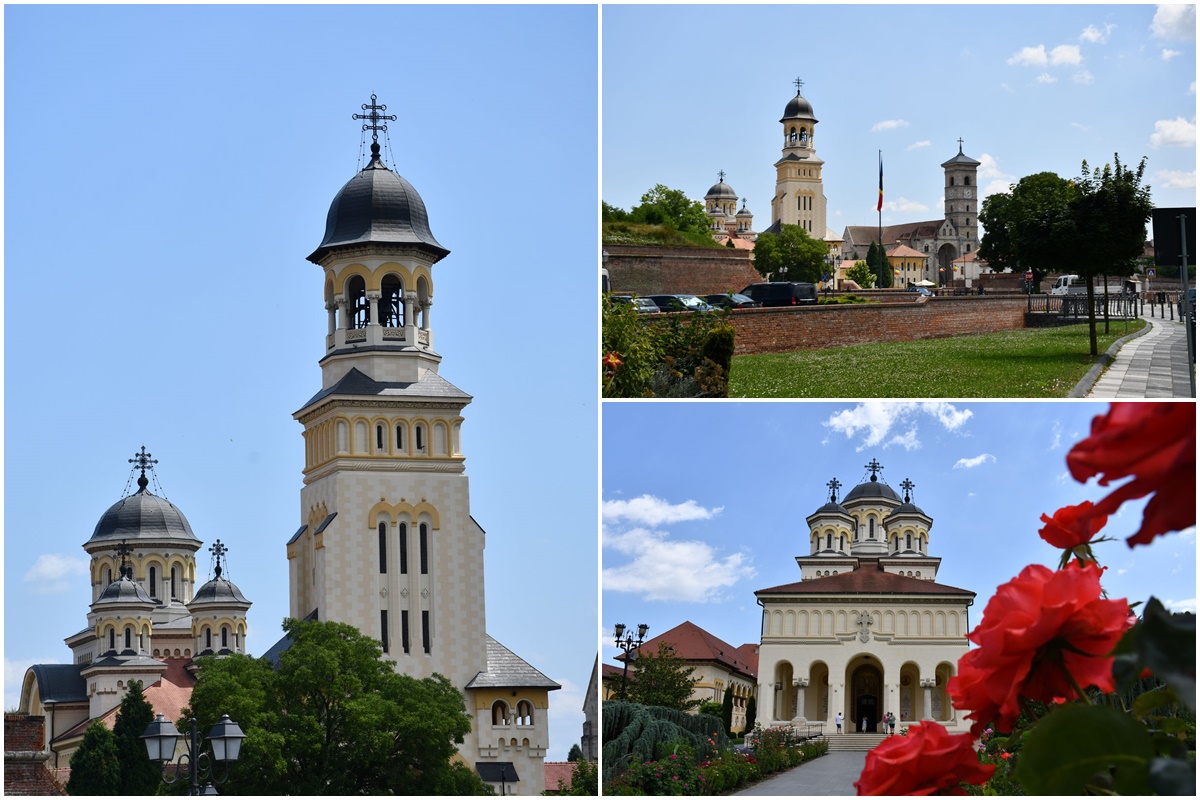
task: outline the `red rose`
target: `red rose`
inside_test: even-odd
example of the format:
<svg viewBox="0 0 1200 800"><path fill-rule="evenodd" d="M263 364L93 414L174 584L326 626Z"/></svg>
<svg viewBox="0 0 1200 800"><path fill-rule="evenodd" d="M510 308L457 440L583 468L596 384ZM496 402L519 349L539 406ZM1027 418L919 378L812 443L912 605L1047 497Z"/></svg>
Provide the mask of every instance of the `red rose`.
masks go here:
<svg viewBox="0 0 1200 800"><path fill-rule="evenodd" d="M1040 520L1047 524L1039 531L1039 535L1052 546L1066 550L1072 549L1088 543L1096 533L1103 528L1107 521L1107 515L1094 513L1092 501L1085 501L1079 505L1064 507L1055 512L1052 519L1043 513Z"/></svg>
<svg viewBox="0 0 1200 800"><path fill-rule="evenodd" d="M1073 699L1078 696L1062 671L1066 669L1082 689L1092 684L1107 692L1113 689L1111 650L1133 622L1126 601L1102 599L1100 581L1102 570L1093 563L1073 562L1057 572L1040 565L1028 565L1017 578L1001 586L985 608L981 623L966 637L978 646L959 659L958 674L950 679L947 689L956 708L971 712L972 734L979 736L991 721L997 720L999 729L1010 730L1021 710L1021 698L1051 703L1057 697Z"/></svg>
<svg viewBox="0 0 1200 800"><path fill-rule="evenodd" d="M1096 505L1095 514L1112 514L1126 501L1155 493L1144 509L1141 529L1126 541L1130 546L1147 543L1160 534L1194 525L1196 508L1196 409L1192 402L1165 403L1113 403L1108 413L1093 419L1091 435L1074 446L1067 456L1068 467L1073 477L1081 483L1098 474L1100 486L1132 475L1134 479L1122 485Z"/></svg>
<svg viewBox="0 0 1200 800"><path fill-rule="evenodd" d="M941 724L931 722L911 725L907 737L890 737L869 752L860 778L855 783L858 795L908 795L965 794L959 783L981 784L987 781L997 769L995 765L979 763L970 733L950 735Z"/></svg>

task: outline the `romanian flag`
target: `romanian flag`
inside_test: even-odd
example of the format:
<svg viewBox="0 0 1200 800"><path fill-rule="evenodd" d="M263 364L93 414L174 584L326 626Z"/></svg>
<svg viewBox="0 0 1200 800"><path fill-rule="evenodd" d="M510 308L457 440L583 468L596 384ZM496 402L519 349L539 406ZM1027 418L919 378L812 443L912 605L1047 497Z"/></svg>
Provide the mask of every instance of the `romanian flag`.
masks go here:
<svg viewBox="0 0 1200 800"><path fill-rule="evenodd" d="M877 212L882 211L883 199L883 177L882 156L880 150L879 157L879 195L877 205Z"/></svg>

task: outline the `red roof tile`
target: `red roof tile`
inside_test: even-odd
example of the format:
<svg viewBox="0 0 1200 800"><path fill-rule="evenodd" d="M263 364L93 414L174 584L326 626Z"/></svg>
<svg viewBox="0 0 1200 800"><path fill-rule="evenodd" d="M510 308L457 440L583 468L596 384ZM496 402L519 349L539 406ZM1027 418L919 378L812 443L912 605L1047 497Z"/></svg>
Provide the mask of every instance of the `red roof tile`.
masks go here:
<svg viewBox="0 0 1200 800"><path fill-rule="evenodd" d="M564 789L570 787L572 779L574 762L544 762L544 783L546 791L555 793L559 792L559 781L561 780Z"/></svg>
<svg viewBox="0 0 1200 800"><path fill-rule="evenodd" d="M756 678L756 663L752 664L745 659L739 648L734 647L689 621L685 621L674 628L647 641L642 647L652 653L657 651L660 642L664 642L673 649L674 654L688 661L715 661L732 670L751 678Z"/></svg>
<svg viewBox="0 0 1200 800"><path fill-rule="evenodd" d="M849 572L782 585L756 591L755 595L814 594L946 594L975 596L974 592L925 580L881 571L877 562L864 560L858 568Z"/></svg>

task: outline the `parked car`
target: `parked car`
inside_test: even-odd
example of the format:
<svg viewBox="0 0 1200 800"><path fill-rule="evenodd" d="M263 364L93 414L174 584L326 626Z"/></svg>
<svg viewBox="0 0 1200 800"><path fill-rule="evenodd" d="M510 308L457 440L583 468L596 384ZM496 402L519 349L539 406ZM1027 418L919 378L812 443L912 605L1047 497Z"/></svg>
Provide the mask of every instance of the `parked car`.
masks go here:
<svg viewBox="0 0 1200 800"><path fill-rule="evenodd" d="M819 301L815 284L803 282L772 282L753 284L742 289L740 293L746 295L759 302L765 307L774 307L804 305L815 305Z"/></svg>
<svg viewBox="0 0 1200 800"><path fill-rule="evenodd" d="M693 311L698 312L719 310L694 295L686 294L674 294L672 295L652 295L646 296L663 312Z"/></svg>
<svg viewBox="0 0 1200 800"><path fill-rule="evenodd" d="M757 301L750 297L739 293L728 293L724 294L711 294L703 297L704 301L715 307L726 309L741 308L761 307L762 303Z"/></svg>
<svg viewBox="0 0 1200 800"><path fill-rule="evenodd" d="M645 297L638 297L627 295L610 295L610 300L615 303L625 305L630 305L639 313L659 313L660 309L653 301Z"/></svg>
<svg viewBox="0 0 1200 800"><path fill-rule="evenodd" d="M917 293L926 296L932 296L932 292L928 288L920 286L914 285L909 285L905 291Z"/></svg>

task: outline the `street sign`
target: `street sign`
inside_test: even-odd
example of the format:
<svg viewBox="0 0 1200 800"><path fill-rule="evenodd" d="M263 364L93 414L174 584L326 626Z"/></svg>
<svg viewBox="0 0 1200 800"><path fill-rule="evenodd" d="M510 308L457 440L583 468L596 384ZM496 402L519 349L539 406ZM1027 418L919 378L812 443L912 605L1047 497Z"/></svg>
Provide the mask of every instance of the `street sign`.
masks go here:
<svg viewBox="0 0 1200 800"><path fill-rule="evenodd" d="M1156 277L1156 268L1146 268L1146 275L1148 278L1152 278Z"/></svg>
<svg viewBox="0 0 1200 800"><path fill-rule="evenodd" d="M1033 279L1033 272L1031 271L1026 271L1025 274L1025 280L1028 281L1032 281Z"/></svg>

